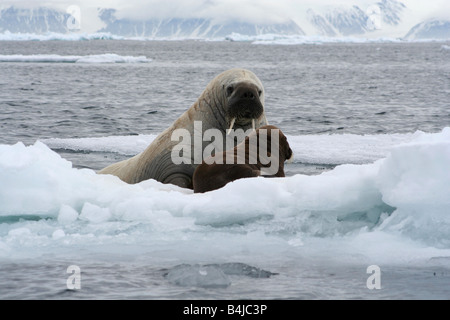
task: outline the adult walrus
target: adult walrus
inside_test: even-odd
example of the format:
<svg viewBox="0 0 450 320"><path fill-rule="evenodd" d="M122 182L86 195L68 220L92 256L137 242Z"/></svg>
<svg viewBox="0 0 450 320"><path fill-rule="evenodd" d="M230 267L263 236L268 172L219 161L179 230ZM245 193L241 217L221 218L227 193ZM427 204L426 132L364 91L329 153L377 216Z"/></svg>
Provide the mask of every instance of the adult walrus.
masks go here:
<svg viewBox="0 0 450 320"><path fill-rule="evenodd" d="M271 125L265 125L248 135L245 140L232 149L217 153L210 157L205 159L195 170L193 176L193 185L194 193L202 193L218 189L223 187L227 184L238 179L262 176L267 177L284 177L284 163L286 160L291 161L293 158L293 153L288 142L286 137L279 128Z"/></svg>
<svg viewBox="0 0 450 320"><path fill-rule="evenodd" d="M111 165L98 172L102 174L114 174L127 183L138 183L144 180L154 179L163 183L169 183L192 189L192 176L197 165L194 160L194 145L192 145L191 160L180 164L173 163L171 155L173 147L179 143L173 140L172 135L176 129L186 129L192 137L195 130L199 131L198 126L194 126L194 122L200 121L202 134L209 129L219 129L226 138L226 129L240 128L246 131L251 128L259 128L263 122L267 123L264 107L264 88L258 77L252 72L248 70L235 68L226 71L218 75L210 82L194 104L157 137L144 151L131 158ZM201 141L202 151L207 145L208 141ZM241 142L245 137L240 137L237 142Z"/></svg>

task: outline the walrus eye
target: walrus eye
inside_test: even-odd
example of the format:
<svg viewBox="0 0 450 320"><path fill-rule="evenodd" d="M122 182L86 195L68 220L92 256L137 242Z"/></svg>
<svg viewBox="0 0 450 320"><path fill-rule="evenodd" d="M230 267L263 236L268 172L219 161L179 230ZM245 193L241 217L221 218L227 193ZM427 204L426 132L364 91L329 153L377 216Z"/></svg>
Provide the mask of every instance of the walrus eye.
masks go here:
<svg viewBox="0 0 450 320"><path fill-rule="evenodd" d="M229 96L233 93L234 89L233 86L228 86L227 89L227 95Z"/></svg>
<svg viewBox="0 0 450 320"><path fill-rule="evenodd" d="M258 92L259 97L261 97L262 91L260 89Z"/></svg>

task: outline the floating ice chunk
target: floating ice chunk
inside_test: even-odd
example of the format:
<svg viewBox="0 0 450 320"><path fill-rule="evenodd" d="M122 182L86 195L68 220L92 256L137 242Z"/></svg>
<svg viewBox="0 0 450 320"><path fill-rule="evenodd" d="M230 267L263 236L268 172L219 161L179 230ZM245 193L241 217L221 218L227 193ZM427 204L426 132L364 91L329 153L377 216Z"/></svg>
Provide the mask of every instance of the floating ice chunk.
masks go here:
<svg viewBox="0 0 450 320"><path fill-rule="evenodd" d="M227 276L221 269L214 266L210 266L192 265L184 264L176 266L170 270L166 276L169 282L181 286L188 286L208 288L228 287L231 283L230 279Z"/></svg>
<svg viewBox="0 0 450 320"><path fill-rule="evenodd" d="M439 134L431 134L419 133L414 141L396 147L381 165L377 179L378 187L383 196L383 201L397 209L393 215L386 220L382 227L398 230L409 235L413 238L419 238L446 246L450 244L450 166L450 128L446 128Z"/></svg>
<svg viewBox="0 0 450 320"><path fill-rule="evenodd" d="M233 252L244 242L255 252L269 252L270 256L281 255L284 249L302 251L309 247L311 239L319 237L334 242L337 234L350 243L355 233L368 234L367 238L374 238L378 232L380 239L390 239L385 235L396 234L395 241L404 236L408 241L413 239L431 246L450 248L450 202L450 127L442 132L430 134L420 133L398 136L392 135L368 136L316 136L309 142L301 137L293 140L294 147L304 141L305 149L320 145L323 155L312 156L311 161L334 157L334 150L325 148L340 140L360 142L348 148L354 148L355 160L362 154L364 143L370 141L384 151L374 154L376 158L386 152L385 158L366 164L345 164L316 176L299 175L283 178L257 178L237 180L221 189L203 194L194 194L189 190L151 180L132 185L126 184L115 176L97 174L91 170L73 168L71 164L39 141L33 146L15 145L0 145L0 239L15 255L22 251L31 256L47 248L56 229L65 230L67 240L83 246L87 243L103 245L103 235L116 234L119 225L121 237L111 237L111 244L126 238L127 243L160 245L167 244L167 253L185 257L189 254L187 248L194 248L209 257L211 245L222 248L213 254L220 257ZM382 253L386 246L380 243L381 250L372 249L375 254ZM341 155L349 154L343 142ZM380 148L387 141L390 145L390 150ZM269 241L277 244L271 249L266 249ZM393 141L404 142L399 146L394 146ZM350 160L347 156L339 161ZM214 266L227 275L219 266Z"/></svg>
<svg viewBox="0 0 450 320"><path fill-rule="evenodd" d="M316 36L294 35L267 34L253 35L244 35L237 33L232 33L225 37L225 40L247 42L252 42L252 44L279 45L288 45L311 44L336 43L375 43L398 42L404 42L404 40L393 38L377 38L371 39L359 37L338 37Z"/></svg>
<svg viewBox="0 0 450 320"><path fill-rule="evenodd" d="M66 234L65 234L64 230L60 229L55 230L52 234L52 239L57 240L65 237Z"/></svg>
<svg viewBox="0 0 450 320"><path fill-rule="evenodd" d="M57 216L62 204L74 205L80 197L84 202L92 192L90 178L95 172L88 170L73 170L72 164L40 142L36 142L33 146L28 146L18 143L12 146L0 145L0 215L17 215L41 213L46 216Z"/></svg>
<svg viewBox="0 0 450 320"><path fill-rule="evenodd" d="M414 211L429 209L443 205L447 207L450 205L450 128L445 128L442 133L438 135L424 134L419 134L415 140L409 143L397 146L385 160L380 169L378 180L379 186L383 194L383 198L388 203L396 206L407 207Z"/></svg>
<svg viewBox="0 0 450 320"><path fill-rule="evenodd" d="M68 224L73 222L77 220L78 216L78 212L70 206L63 204L61 207L57 220L61 223L64 224Z"/></svg>
<svg viewBox="0 0 450 320"><path fill-rule="evenodd" d="M92 55L81 56L77 55L69 55L47 54L25 55L20 54L16 55L0 55L0 62L11 62L34 63L145 63L153 61L145 56L123 56L110 53L106 54Z"/></svg>
<svg viewBox="0 0 450 320"><path fill-rule="evenodd" d="M108 221L111 217L111 214L109 208L103 208L93 204L86 202L83 207L79 216L80 219L88 221L92 223L99 223Z"/></svg>
<svg viewBox="0 0 450 320"><path fill-rule="evenodd" d="M450 265L450 256L435 256L437 257L432 257L428 260L428 264L430 265L437 266L449 267Z"/></svg>
<svg viewBox="0 0 450 320"><path fill-rule="evenodd" d="M71 139L72 138L67 139L55 138L40 140L52 149L58 149L78 151L85 151L106 152L117 153L127 155L134 155L144 150L156 137L156 135L140 135L136 136L120 136L98 137Z"/></svg>
<svg viewBox="0 0 450 320"><path fill-rule="evenodd" d="M28 236L32 234L30 228L20 227L18 228L13 229L8 232L8 236L15 237L19 237Z"/></svg>
<svg viewBox="0 0 450 320"><path fill-rule="evenodd" d="M81 56L74 62L79 63L144 63L151 62L152 60L144 56L136 56L138 57L130 56L122 56L115 54L101 54L99 55L95 55Z"/></svg>
<svg viewBox="0 0 450 320"><path fill-rule="evenodd" d="M255 267L249 265L244 263L224 263L222 264L216 264L206 265L209 266L216 267L224 272L224 274L229 275L245 276L253 278L268 278L273 275L277 274Z"/></svg>
<svg viewBox="0 0 450 320"><path fill-rule="evenodd" d="M304 244L304 243L301 238L295 238L290 240L289 239L288 244L294 247L296 247L303 246Z"/></svg>
<svg viewBox="0 0 450 320"><path fill-rule="evenodd" d="M48 32L44 34L22 33L13 33L6 31L0 35L0 41L48 41L52 40L67 41L72 41L95 40L123 40L124 37L113 35L109 33L65 33L67 34L52 32Z"/></svg>

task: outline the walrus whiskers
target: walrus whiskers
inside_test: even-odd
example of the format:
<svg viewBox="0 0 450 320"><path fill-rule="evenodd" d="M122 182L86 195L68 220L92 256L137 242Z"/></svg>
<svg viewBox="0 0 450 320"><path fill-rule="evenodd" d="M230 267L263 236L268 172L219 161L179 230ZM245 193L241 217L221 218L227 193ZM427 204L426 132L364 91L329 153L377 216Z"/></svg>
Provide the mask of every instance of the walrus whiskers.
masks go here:
<svg viewBox="0 0 450 320"><path fill-rule="evenodd" d="M228 136L233 128L236 118L233 118L231 121L229 129L227 130L227 134Z"/></svg>

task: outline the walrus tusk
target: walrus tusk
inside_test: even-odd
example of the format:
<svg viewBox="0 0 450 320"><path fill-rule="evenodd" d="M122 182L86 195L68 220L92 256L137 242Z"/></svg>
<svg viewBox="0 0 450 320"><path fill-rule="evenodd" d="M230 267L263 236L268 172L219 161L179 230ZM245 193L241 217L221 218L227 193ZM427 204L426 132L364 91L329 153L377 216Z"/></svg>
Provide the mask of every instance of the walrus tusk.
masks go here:
<svg viewBox="0 0 450 320"><path fill-rule="evenodd" d="M264 120L266 125L270 125L269 124L267 120L265 113L264 116Z"/></svg>
<svg viewBox="0 0 450 320"><path fill-rule="evenodd" d="M252 119L252 127L253 131L257 130L255 128L255 119Z"/></svg>
<svg viewBox="0 0 450 320"><path fill-rule="evenodd" d="M294 154L292 151L291 156L288 160L287 158L287 163L290 163L288 164L293 163L294 159Z"/></svg>
<svg viewBox="0 0 450 320"><path fill-rule="evenodd" d="M234 125L236 118L233 118L231 121L229 129L227 131L227 135L230 134L231 131Z"/></svg>

